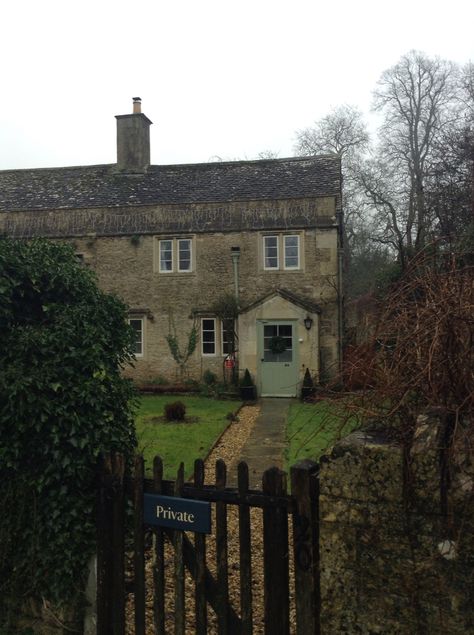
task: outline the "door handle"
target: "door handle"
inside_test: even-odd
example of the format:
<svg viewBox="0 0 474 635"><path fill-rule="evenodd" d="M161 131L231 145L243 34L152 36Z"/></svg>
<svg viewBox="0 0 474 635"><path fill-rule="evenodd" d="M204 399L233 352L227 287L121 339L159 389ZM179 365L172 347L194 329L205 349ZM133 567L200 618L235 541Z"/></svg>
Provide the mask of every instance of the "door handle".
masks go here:
<svg viewBox="0 0 474 635"><path fill-rule="evenodd" d="M285 367L289 367L290 364L289 363L285 363Z"/></svg>
<svg viewBox="0 0 474 635"><path fill-rule="evenodd" d="M261 362L264 362L264 358L261 358Z"/></svg>

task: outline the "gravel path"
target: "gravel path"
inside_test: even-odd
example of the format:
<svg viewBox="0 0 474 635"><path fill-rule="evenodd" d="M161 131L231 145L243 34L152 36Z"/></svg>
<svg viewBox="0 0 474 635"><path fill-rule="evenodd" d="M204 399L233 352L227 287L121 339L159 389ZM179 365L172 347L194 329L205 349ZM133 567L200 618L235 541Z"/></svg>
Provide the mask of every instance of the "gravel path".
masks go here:
<svg viewBox="0 0 474 635"><path fill-rule="evenodd" d="M205 482L212 485L215 481L215 462L221 458L227 463L228 475L236 471L242 450L254 426L260 410L258 405L242 407L238 415L238 421L231 423L208 457L205 463ZM252 578L254 610L254 635L264 633L263 614L263 529L262 512L258 509L251 509L252 537ZM229 598L237 613L239 613L239 554L238 531L238 511L236 506L228 505L228 526ZM194 582L186 571L186 634L195 633L194 614ZM146 568L147 574L147 605L146 609L147 633L153 635L153 594L151 554L148 554ZM174 633L174 616L172 576L167 574L166 599L166 633ZM212 533L207 539L207 565L211 573L215 574L215 538ZM133 594L127 603L127 634L132 635L134 631L133 624ZM217 622L215 612L208 606L208 635L217 634ZM165 548L166 567L171 574L173 566L173 550L168 541Z"/></svg>

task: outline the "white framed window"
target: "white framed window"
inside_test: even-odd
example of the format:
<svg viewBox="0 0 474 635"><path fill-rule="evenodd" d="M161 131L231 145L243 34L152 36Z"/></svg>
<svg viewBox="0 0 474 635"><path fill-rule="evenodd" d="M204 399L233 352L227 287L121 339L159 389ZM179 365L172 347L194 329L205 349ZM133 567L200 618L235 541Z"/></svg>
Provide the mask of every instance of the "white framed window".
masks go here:
<svg viewBox="0 0 474 635"><path fill-rule="evenodd" d="M139 358L144 356L144 318L129 318L128 321L134 332L134 351L135 357Z"/></svg>
<svg viewBox="0 0 474 635"><path fill-rule="evenodd" d="M192 241L189 237L185 239L177 239L178 263L178 272L186 272L191 271L192 265Z"/></svg>
<svg viewBox="0 0 474 635"><path fill-rule="evenodd" d="M301 242L301 233L286 234L288 233L279 233L270 235L263 235L262 242L263 269L268 271L287 270L285 271L302 269Z"/></svg>
<svg viewBox="0 0 474 635"><path fill-rule="evenodd" d="M300 239L299 235L295 234L295 235L283 235L284 257L284 269L300 269L300 252L299 245Z"/></svg>
<svg viewBox="0 0 474 635"><path fill-rule="evenodd" d="M263 236L264 250L264 269L279 269L279 240L277 234L272 236Z"/></svg>
<svg viewBox="0 0 474 635"><path fill-rule="evenodd" d="M159 271L163 273L173 272L173 241L168 239L166 240L159 240Z"/></svg>
<svg viewBox="0 0 474 635"><path fill-rule="evenodd" d="M216 318L201 318L201 351L203 356L216 356Z"/></svg>
<svg viewBox="0 0 474 635"><path fill-rule="evenodd" d="M183 273L188 273L194 270L193 237L180 238L175 237L157 239L157 247L155 253L155 270L162 274Z"/></svg>

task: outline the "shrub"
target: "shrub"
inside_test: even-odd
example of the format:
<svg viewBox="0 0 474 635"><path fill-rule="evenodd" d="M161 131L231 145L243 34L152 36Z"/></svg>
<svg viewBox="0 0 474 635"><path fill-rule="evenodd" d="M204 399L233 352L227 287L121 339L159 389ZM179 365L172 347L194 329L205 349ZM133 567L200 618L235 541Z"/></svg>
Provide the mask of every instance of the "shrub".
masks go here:
<svg viewBox="0 0 474 635"><path fill-rule="evenodd" d="M302 386L301 397L302 400L308 400L314 397L315 391L314 383L308 367L307 366L305 373Z"/></svg>
<svg viewBox="0 0 474 635"><path fill-rule="evenodd" d="M248 369L245 369L244 375L240 383L240 386L245 387L249 387L254 386L254 384L249 371Z"/></svg>
<svg viewBox="0 0 474 635"><path fill-rule="evenodd" d="M184 421L186 412L186 407L184 403L180 401L176 401L165 405L164 410L164 415L167 421Z"/></svg>
<svg viewBox="0 0 474 635"><path fill-rule="evenodd" d="M122 376L121 368L133 358L133 339L131 330L126 323L127 309L120 300L99 290L93 273L78 262L72 247L44 240L20 241L0 238L0 478L3 487L0 502L0 614L3 619L16 608L5 604L13 598L42 597L54 602L69 601L83 593L88 561L96 549L95 510L96 465L100 452L117 451L130 455L136 444L132 414L133 390L131 383Z"/></svg>
<svg viewBox="0 0 474 635"><path fill-rule="evenodd" d="M145 383L155 385L162 386L166 386L170 384L169 380L165 377L164 377L160 375L154 377L150 380Z"/></svg>
<svg viewBox="0 0 474 635"><path fill-rule="evenodd" d="M216 374L209 370L206 370L203 375L203 379L204 383L208 386L211 386L215 384L217 380Z"/></svg>

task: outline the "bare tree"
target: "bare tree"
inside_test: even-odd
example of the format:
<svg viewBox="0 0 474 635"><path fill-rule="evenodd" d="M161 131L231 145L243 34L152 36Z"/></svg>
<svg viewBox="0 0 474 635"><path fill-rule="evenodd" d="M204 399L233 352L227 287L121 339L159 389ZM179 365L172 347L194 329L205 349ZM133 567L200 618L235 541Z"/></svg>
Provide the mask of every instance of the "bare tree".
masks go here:
<svg viewBox="0 0 474 635"><path fill-rule="evenodd" d="M460 119L457 77L458 68L450 62L431 58L419 52L412 51L401 58L398 64L383 73L375 93L374 108L383 114L383 121L379 133L379 144L374 158L358 171L359 181L372 205L377 211L380 222L377 240L390 244L396 248L401 264L405 266L410 256L420 250L430 240L433 220L427 200L429 181L437 161L436 148L446 131Z"/></svg>
<svg viewBox="0 0 474 635"><path fill-rule="evenodd" d="M470 124L474 123L474 63L469 63L462 69L461 80L462 97L467 108L468 120Z"/></svg>
<svg viewBox="0 0 474 635"><path fill-rule="evenodd" d="M361 190L354 178L355 169L364 154L368 150L370 139L362 114L356 107L349 105L342 105L334 109L321 119L315 122L314 126L298 131L295 151L296 155L306 155L330 153L338 153L341 157L343 180L342 184L344 216L344 241L346 257L346 270L351 271L350 261L353 243L364 222L360 212L364 202L360 196ZM347 278L346 285L348 292L352 287L351 280Z"/></svg>
<svg viewBox="0 0 474 635"><path fill-rule="evenodd" d="M356 107L349 105L343 105L333 109L328 115L315 122L313 127L303 129L297 132L297 140L295 151L297 155L308 155L332 152L340 154L344 163L351 164L355 158L367 150L369 143L369 136L361 113Z"/></svg>
<svg viewBox="0 0 474 635"><path fill-rule="evenodd" d="M262 160L270 160L277 159L279 155L279 153L280 152L269 149L268 149L258 153L257 158L257 159Z"/></svg>

